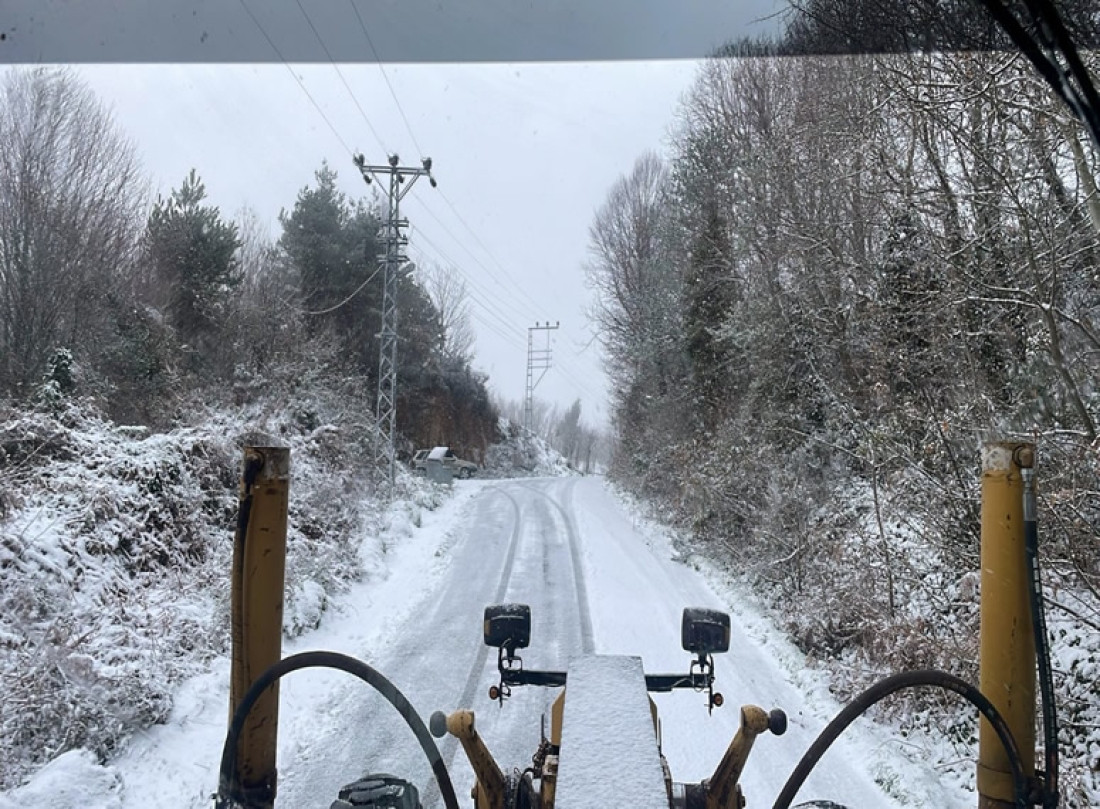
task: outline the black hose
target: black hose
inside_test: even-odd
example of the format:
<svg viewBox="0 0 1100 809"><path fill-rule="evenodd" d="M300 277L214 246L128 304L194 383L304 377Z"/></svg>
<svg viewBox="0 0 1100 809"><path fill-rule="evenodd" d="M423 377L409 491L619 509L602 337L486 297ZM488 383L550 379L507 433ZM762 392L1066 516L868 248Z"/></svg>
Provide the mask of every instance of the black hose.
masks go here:
<svg viewBox="0 0 1100 809"><path fill-rule="evenodd" d="M858 696L835 717L812 744L794 770L773 805L773 809L788 809L805 780L827 750L851 723L871 707L886 697L900 690L917 687L938 687L958 694L975 706L990 723L1007 752L1012 770L1016 806L1020 809L1028 807L1028 787L1020 753L1011 731L1003 718L993 705L978 689L954 675L939 670L918 670L890 676L878 682Z"/></svg>
<svg viewBox="0 0 1100 809"><path fill-rule="evenodd" d="M1033 628L1041 697L1044 734L1045 776L1043 803L1044 809L1054 809L1059 803L1058 787L1059 783L1058 726L1047 631L1045 619L1038 554L1038 537L1035 502L1035 494L1030 470L1025 470L1024 520L1029 599Z"/></svg>
<svg viewBox="0 0 1100 809"><path fill-rule="evenodd" d="M1047 44L1051 50L1059 49L1069 66L1069 72L1044 52L1042 45L1028 33L1005 4L997 0L977 0L990 14L1044 78L1055 93L1084 125L1096 146L1100 148L1100 98L1062 21L1052 3L1028 0L1027 4L1033 17L1040 26L1040 34L1044 25L1055 39ZM1072 79L1077 79L1079 87L1073 86Z"/></svg>
<svg viewBox="0 0 1100 809"><path fill-rule="evenodd" d="M433 738L413 707L399 690L384 676L362 661L339 653L323 651L298 653L282 660L265 670L247 691L232 717L221 757L216 808L228 809L237 805L233 792L236 781L236 752L244 722L256 702L266 689L286 674L303 668L320 667L338 669L357 676L380 692L399 712L415 735L431 766L447 809L460 809L448 772Z"/></svg>
<svg viewBox="0 0 1100 809"><path fill-rule="evenodd" d="M1092 82L1066 26L1053 3L1034 0L1027 0L1027 6L1041 33L1048 41L1048 50L1060 51L1069 69L1064 80L1074 79L1077 83L1078 107L1076 111L1090 131L1098 147L1100 147L1100 96Z"/></svg>

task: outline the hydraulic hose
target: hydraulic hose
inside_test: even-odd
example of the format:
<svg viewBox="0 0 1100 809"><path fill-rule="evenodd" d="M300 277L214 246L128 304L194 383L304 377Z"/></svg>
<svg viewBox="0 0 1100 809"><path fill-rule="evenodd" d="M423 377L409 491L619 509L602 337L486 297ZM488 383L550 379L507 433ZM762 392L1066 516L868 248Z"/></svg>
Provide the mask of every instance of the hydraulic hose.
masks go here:
<svg viewBox="0 0 1100 809"><path fill-rule="evenodd" d="M434 740L418 714L401 692L384 676L362 661L339 653L323 651L298 653L282 660L265 670L244 695L231 720L221 758L216 809L231 809L238 806L238 799L234 792L236 785L236 752L244 722L257 700L268 687L290 672L313 667L331 668L353 674L376 689L397 709L416 737L431 766L447 809L460 809L448 772Z"/></svg>
<svg viewBox="0 0 1100 809"><path fill-rule="evenodd" d="M1028 807L1028 786L1019 749L1008 725L992 703L975 687L952 674L936 670L918 670L890 676L875 684L854 699L830 722L806 752L792 773L773 805L773 809L788 809L805 780L827 750L852 722L884 698L900 690L919 687L938 687L958 694L975 706L990 723L1007 752L1012 770L1016 806L1020 809Z"/></svg>
<svg viewBox="0 0 1100 809"><path fill-rule="evenodd" d="M1045 780L1042 806L1046 809L1053 809L1058 806L1060 798L1058 791L1059 782L1058 727L1048 638L1045 620L1038 552L1038 538L1034 481L1034 470L1026 467L1021 469L1024 486L1024 524L1030 610L1032 618L1041 697L1044 734Z"/></svg>

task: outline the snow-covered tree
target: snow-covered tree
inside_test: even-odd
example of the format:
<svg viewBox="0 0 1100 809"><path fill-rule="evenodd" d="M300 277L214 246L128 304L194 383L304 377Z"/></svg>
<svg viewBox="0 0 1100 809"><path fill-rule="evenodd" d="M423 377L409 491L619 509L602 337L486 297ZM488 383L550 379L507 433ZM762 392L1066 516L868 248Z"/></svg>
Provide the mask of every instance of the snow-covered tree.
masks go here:
<svg viewBox="0 0 1100 809"><path fill-rule="evenodd" d="M0 84L0 392L27 394L43 373L45 362L56 347L71 347L78 363L96 357L110 337L110 307L123 293L123 280L133 264L143 202L142 179L133 146L117 128L110 114L71 71L47 68L8 71Z"/></svg>

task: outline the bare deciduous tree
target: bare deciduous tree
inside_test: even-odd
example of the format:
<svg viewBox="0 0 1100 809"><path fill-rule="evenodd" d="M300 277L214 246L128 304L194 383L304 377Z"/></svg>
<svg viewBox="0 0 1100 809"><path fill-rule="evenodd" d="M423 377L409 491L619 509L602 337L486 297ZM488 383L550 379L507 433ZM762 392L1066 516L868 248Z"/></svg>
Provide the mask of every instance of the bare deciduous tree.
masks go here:
<svg viewBox="0 0 1100 809"><path fill-rule="evenodd" d="M93 354L102 343L107 305L118 291L134 256L144 205L142 180L133 145L119 133L109 113L73 74L64 70L40 68L8 72L0 86L0 357L0 390L19 393L39 377L49 353L58 346L71 346L78 356Z"/></svg>
<svg viewBox="0 0 1100 809"><path fill-rule="evenodd" d="M444 354L446 358L467 363L472 361L476 340L470 309L469 294L465 281L456 269L428 263L420 265L424 286L437 310L444 330Z"/></svg>

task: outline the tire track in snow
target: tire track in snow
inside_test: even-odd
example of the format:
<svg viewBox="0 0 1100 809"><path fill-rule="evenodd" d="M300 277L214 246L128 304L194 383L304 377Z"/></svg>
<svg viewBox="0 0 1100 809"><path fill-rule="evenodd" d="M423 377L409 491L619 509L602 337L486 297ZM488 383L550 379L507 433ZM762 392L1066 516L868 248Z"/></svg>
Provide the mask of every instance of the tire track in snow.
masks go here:
<svg viewBox="0 0 1100 809"><path fill-rule="evenodd" d="M505 490L501 488L493 490L502 495L510 502L513 512L513 526L504 565L492 603L497 604L502 602L507 592L522 531L521 509L517 500ZM467 708L472 705L483 672L488 661L489 647L482 643L476 656L459 699L458 707ZM439 746L440 750L448 771L452 771L458 747L458 739L448 734ZM422 804L430 807L440 801L441 796L437 782L433 778L424 789Z"/></svg>
<svg viewBox="0 0 1100 809"><path fill-rule="evenodd" d="M566 482L564 496L570 508L563 507L554 496L542 489L531 485L521 484L525 488L541 495L557 510L565 525L569 548L580 623L581 645L583 654L592 654L594 650L594 638L593 627L589 605L586 580L579 547L579 533L572 513L573 493L578 480L574 478Z"/></svg>

